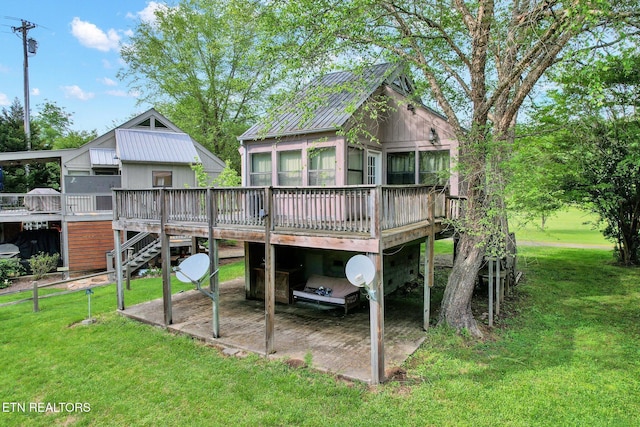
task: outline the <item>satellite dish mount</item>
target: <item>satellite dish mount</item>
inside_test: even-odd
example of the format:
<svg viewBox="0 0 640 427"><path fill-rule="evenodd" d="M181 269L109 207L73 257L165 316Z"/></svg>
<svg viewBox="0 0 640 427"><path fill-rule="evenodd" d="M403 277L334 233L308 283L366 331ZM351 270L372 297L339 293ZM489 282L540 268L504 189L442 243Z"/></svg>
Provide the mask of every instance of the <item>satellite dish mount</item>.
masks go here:
<svg viewBox="0 0 640 427"><path fill-rule="evenodd" d="M372 287L372 284L376 273L375 266L371 260L367 256L359 254L350 258L346 265L345 270L346 276L350 283L356 286L365 288L367 292L367 298L373 301L377 301L376 292Z"/></svg>
<svg viewBox="0 0 640 427"><path fill-rule="evenodd" d="M213 300L215 300L215 294L209 290L203 288L202 284L211 279L219 270L217 269L212 273L208 275L210 263L209 256L203 253L199 253L191 256L182 261L174 270L176 273L176 278L183 283L192 283L199 291Z"/></svg>

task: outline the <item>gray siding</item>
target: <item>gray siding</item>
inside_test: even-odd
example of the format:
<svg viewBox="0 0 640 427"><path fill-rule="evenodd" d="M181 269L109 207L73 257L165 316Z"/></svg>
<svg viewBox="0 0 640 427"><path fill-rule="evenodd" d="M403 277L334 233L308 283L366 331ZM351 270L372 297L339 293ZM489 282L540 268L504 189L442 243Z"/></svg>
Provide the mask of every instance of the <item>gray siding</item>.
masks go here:
<svg viewBox="0 0 640 427"><path fill-rule="evenodd" d="M195 175L190 166L186 165L154 164L152 165L140 164L123 164L122 169L122 188L131 189L143 189L152 188L153 184L152 179L152 171L172 171L173 188L185 188L185 185L192 187L196 187L195 179Z"/></svg>

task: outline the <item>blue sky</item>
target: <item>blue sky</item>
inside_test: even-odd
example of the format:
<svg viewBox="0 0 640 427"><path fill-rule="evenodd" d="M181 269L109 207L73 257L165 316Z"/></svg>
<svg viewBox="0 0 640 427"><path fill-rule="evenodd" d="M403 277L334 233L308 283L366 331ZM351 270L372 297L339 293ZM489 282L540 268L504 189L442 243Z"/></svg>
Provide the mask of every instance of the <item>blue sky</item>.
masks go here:
<svg viewBox="0 0 640 427"><path fill-rule="evenodd" d="M22 39L19 33L15 34L10 27L19 27L21 18L38 25L27 33L38 42L37 54L29 57L29 81L32 118L45 101L52 101L72 114L74 130L96 130L100 135L136 114L147 110L151 105L137 105L136 93L131 93L125 82L118 81L116 75L124 66L119 54L119 45L128 42L128 37L139 21L152 19L154 8L161 7L160 3L147 0L19 0L15 1L3 1L0 7L0 108L4 108L11 104L16 97L24 104Z"/></svg>

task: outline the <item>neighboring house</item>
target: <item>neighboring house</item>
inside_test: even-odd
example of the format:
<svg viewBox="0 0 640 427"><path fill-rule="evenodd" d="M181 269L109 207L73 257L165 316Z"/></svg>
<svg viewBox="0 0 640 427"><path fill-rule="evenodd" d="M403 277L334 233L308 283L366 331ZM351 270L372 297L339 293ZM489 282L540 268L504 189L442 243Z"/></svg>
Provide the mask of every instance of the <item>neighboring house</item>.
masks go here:
<svg viewBox="0 0 640 427"><path fill-rule="evenodd" d="M245 289L247 298L265 299L265 354L277 351L274 336L275 303L290 304L305 294L319 302L341 304L348 310L366 298L357 287L342 299L335 294L307 293L308 285L347 289L345 267L351 257L364 253L373 264L375 275L370 285L375 296L369 301L371 323L372 383L384 378L384 296L408 282L420 281L420 244L425 244L423 328L427 328L430 314L429 290L433 283L433 241L452 234L448 219L454 219L459 212L458 181L451 164L457 153L457 140L445 117L426 107L412 95L413 86L403 67L385 64L365 69L361 74L347 72L333 73L314 81L297 95L296 100L269 115L270 120L255 125L239 137L242 162L242 188L178 189L162 191L115 191L114 240L118 252L123 231L155 232L161 235L163 254L168 255L170 236L187 234L209 239L210 272L215 272L218 264L217 247L219 239L231 239L245 242ZM163 301L165 325L173 324L170 256L163 256ZM217 275L209 277L213 309L212 320L213 338L220 337L219 305ZM123 284L118 280L118 309L125 310ZM124 264L119 264L116 277L121 278ZM357 135L355 144L344 135ZM144 209L148 205L156 206L155 210Z"/></svg>
<svg viewBox="0 0 640 427"><path fill-rule="evenodd" d="M197 187L193 164L202 163L205 171L211 179L215 178L225 166L223 162L191 138L153 108L134 118L76 149L0 153L0 165L12 165L39 162L58 162L61 166L60 194L28 195L0 193L0 218L1 242L12 242L27 230L29 235L28 242L46 235L47 247L20 248L21 256L26 257L39 251L60 253L63 265L72 271L106 269L106 253L114 248L112 224L112 188L138 189L159 187L170 188ZM48 203L33 204L34 197L48 198Z"/></svg>

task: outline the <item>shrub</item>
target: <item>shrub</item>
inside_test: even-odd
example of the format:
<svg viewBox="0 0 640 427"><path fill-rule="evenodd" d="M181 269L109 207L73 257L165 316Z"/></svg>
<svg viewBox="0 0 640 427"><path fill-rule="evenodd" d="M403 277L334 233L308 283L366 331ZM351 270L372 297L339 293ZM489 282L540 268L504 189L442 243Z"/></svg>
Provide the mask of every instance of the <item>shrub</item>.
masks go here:
<svg viewBox="0 0 640 427"><path fill-rule="evenodd" d="M25 273L24 267L20 264L19 259L15 258L0 258L0 289L10 286L10 279L17 277Z"/></svg>
<svg viewBox="0 0 640 427"><path fill-rule="evenodd" d="M51 271L57 267L59 258L59 254L56 253L51 255L47 254L41 252L36 255L32 256L29 260L29 264L33 275L34 280L38 280L43 278L45 274Z"/></svg>

